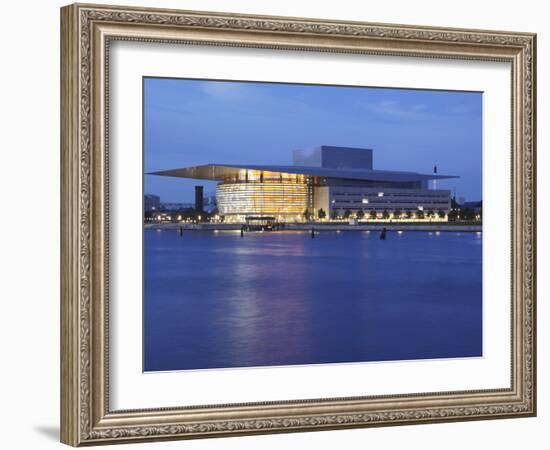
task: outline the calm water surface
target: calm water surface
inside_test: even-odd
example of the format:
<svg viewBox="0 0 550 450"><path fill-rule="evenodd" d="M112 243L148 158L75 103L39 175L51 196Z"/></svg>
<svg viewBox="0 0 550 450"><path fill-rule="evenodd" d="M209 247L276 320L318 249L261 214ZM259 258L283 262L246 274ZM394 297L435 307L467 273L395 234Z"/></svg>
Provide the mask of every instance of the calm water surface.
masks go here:
<svg viewBox="0 0 550 450"><path fill-rule="evenodd" d="M482 356L482 239L480 234L468 233L388 232L387 241L380 241L376 232L323 232L312 239L307 232L250 233L241 238L239 232L210 232L186 231L181 237L176 230L144 230L144 367L145 371L414 359Z"/></svg>

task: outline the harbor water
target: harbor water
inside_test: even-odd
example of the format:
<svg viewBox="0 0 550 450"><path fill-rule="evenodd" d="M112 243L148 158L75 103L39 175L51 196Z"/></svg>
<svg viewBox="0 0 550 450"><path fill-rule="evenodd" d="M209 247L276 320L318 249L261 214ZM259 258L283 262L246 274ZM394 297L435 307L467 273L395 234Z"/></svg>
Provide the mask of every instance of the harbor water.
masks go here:
<svg viewBox="0 0 550 450"><path fill-rule="evenodd" d="M379 239L379 232L353 231L316 233L314 240L308 231L261 232L247 233L242 238L239 231L189 231L145 229L144 234L144 335L144 371L155 371L316 364L482 356L482 234L473 232L388 232L385 240Z"/></svg>

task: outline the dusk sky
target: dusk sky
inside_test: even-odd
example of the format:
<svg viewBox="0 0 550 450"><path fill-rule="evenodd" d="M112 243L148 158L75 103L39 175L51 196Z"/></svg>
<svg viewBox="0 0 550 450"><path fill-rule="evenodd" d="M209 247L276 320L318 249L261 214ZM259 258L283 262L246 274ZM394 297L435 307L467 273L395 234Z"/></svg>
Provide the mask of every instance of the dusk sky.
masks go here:
<svg viewBox="0 0 550 450"><path fill-rule="evenodd" d="M212 163L241 164L292 164L292 150L327 145L372 148L374 169L412 171L431 174L434 165L438 165L438 174L457 175L461 178L439 181L437 187L456 191L456 195L470 201L481 200L482 191L482 93L356 87L322 86L291 84L144 78L144 172L149 172ZM215 194L215 182L144 175L144 193L159 195L162 202L192 202L194 198L193 185L203 184L207 195Z"/></svg>

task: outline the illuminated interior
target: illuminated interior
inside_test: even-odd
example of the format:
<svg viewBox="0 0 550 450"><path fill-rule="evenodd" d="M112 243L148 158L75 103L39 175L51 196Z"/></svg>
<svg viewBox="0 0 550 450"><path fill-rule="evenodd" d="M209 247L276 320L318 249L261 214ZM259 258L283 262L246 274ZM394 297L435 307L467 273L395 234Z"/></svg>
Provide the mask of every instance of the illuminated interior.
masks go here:
<svg viewBox="0 0 550 450"><path fill-rule="evenodd" d="M226 216L266 215L284 218L290 216L294 219L298 216L302 216L307 208L309 195L308 196L309 187L305 183L264 181L262 182L224 183L217 185L216 197L219 213Z"/></svg>

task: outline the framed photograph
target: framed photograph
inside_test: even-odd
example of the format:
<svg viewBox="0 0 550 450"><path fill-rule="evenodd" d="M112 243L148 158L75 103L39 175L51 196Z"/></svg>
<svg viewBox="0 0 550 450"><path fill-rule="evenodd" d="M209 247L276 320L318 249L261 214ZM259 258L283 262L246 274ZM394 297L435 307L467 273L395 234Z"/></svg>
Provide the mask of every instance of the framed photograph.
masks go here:
<svg viewBox="0 0 550 450"><path fill-rule="evenodd" d="M536 35L528 33L443 28L75 4L61 9L61 236L61 441L74 446L98 444L534 416L536 412L535 260L536 242L535 129Z"/></svg>

